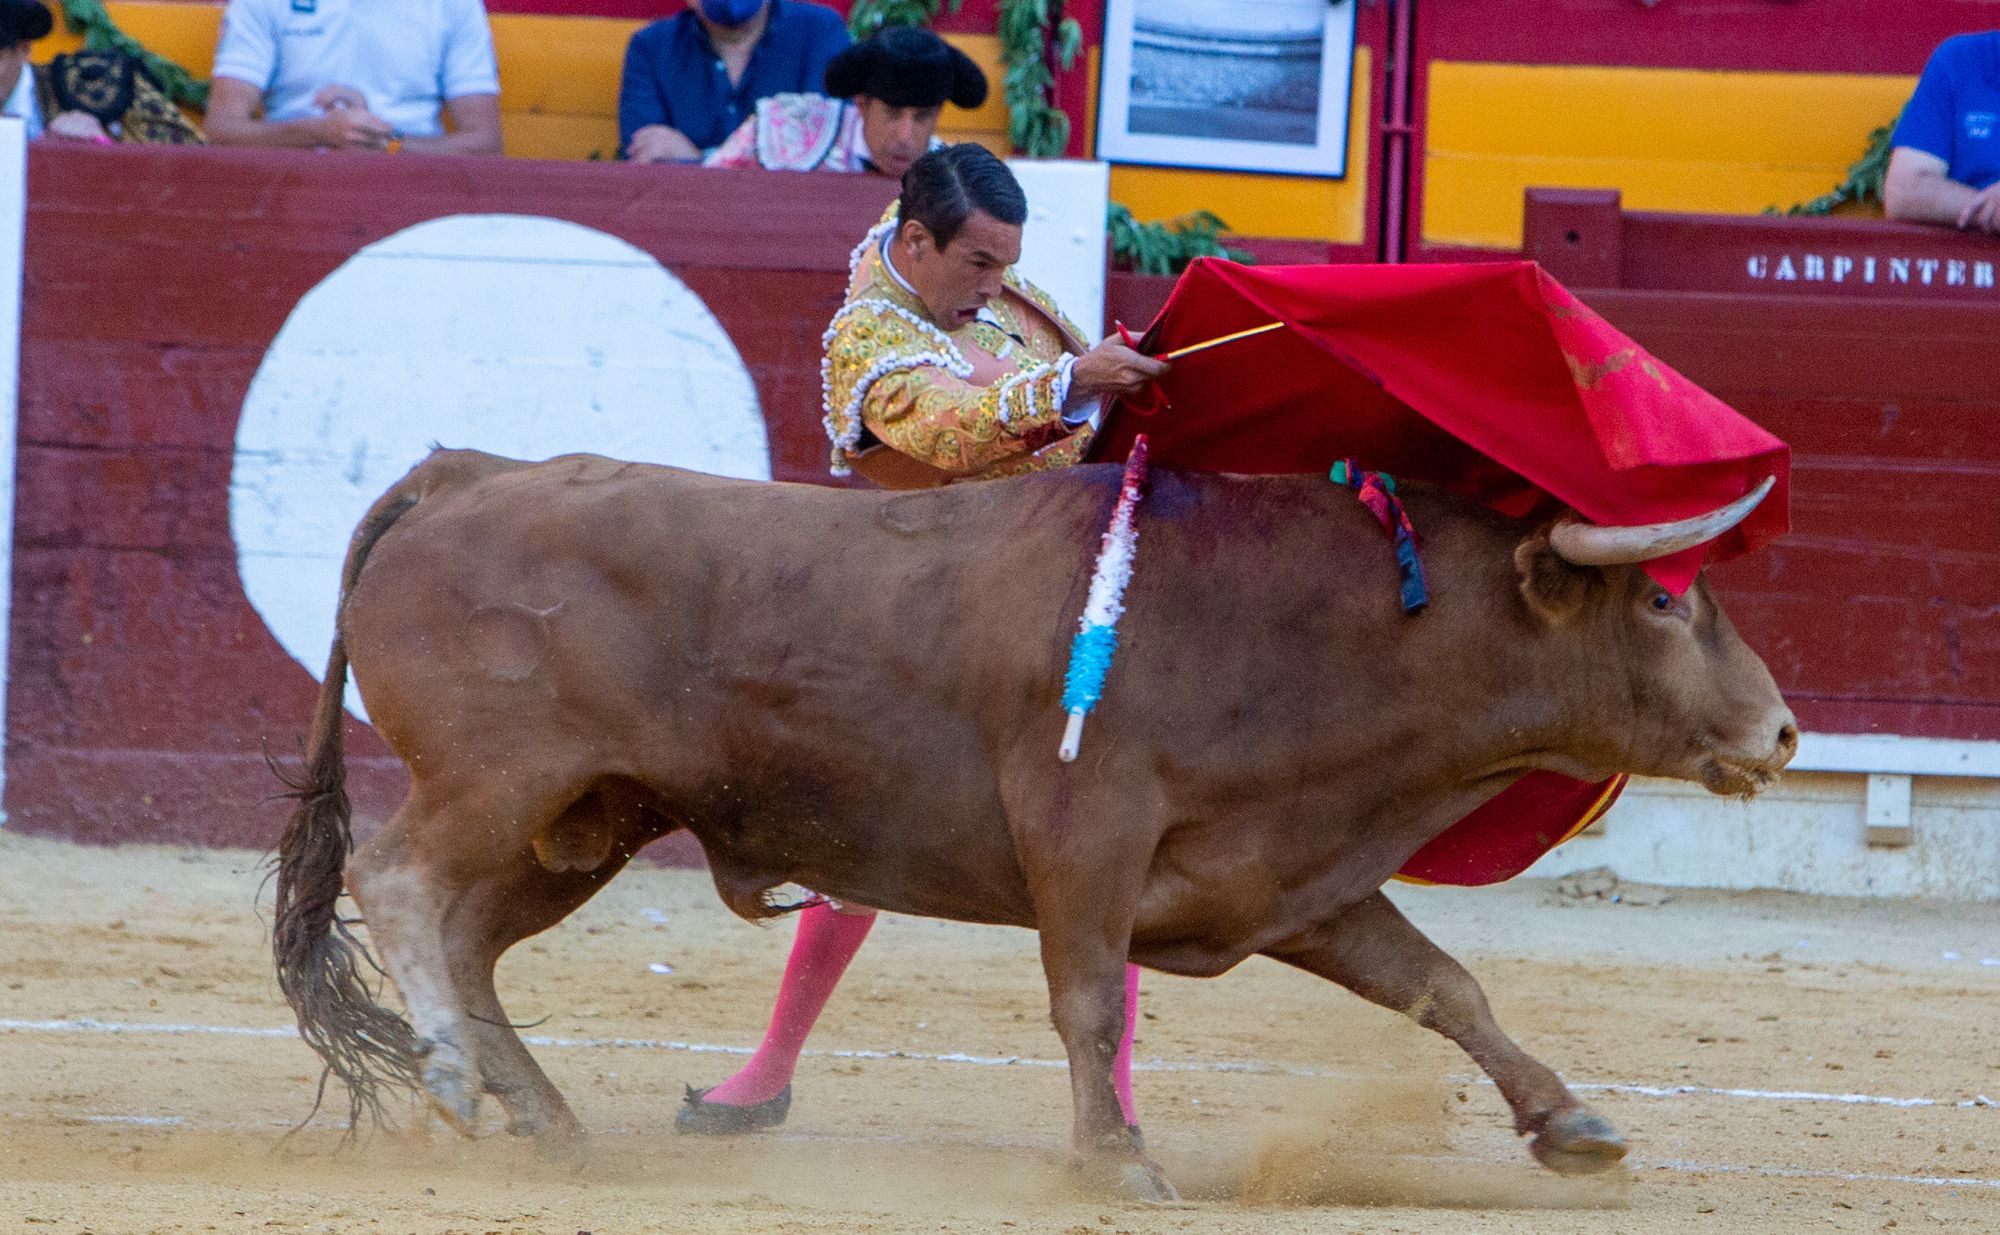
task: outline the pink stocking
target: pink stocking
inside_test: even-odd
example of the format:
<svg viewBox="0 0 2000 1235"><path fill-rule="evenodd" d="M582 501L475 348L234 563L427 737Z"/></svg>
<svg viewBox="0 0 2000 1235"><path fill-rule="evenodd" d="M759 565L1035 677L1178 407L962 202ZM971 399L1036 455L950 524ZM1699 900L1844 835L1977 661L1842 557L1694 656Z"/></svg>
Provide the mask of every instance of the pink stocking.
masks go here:
<svg viewBox="0 0 2000 1235"><path fill-rule="evenodd" d="M843 913L819 902L799 912L797 931L766 1035L746 1066L704 1095L704 1102L747 1107L773 1098L789 1084L801 1050L815 1022L875 921L876 913Z"/></svg>
<svg viewBox="0 0 2000 1235"><path fill-rule="evenodd" d="M1124 1032L1113 1063L1113 1083L1126 1124L1136 1126L1138 1122L1131 1075L1133 1046L1138 1009L1140 970L1138 966L1128 964L1126 968Z"/></svg>

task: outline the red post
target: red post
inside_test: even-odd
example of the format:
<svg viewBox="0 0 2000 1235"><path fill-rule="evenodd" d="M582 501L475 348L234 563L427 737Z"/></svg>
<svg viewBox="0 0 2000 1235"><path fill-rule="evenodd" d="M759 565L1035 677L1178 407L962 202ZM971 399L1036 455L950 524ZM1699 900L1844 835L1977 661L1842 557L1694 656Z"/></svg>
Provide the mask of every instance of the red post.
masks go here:
<svg viewBox="0 0 2000 1235"><path fill-rule="evenodd" d="M1623 224L1619 191L1531 188L1527 190L1523 229L1523 256L1538 262L1561 282L1571 287L1614 288L1623 287Z"/></svg>

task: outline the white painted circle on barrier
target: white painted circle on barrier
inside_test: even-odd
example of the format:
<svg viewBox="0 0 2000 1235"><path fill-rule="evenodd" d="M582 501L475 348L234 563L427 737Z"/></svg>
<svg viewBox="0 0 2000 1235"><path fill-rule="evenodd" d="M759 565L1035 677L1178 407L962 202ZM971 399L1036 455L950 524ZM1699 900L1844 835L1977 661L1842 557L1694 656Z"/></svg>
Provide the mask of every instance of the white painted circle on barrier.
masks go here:
<svg viewBox="0 0 2000 1235"><path fill-rule="evenodd" d="M274 340L251 383L238 428L230 491L232 531L247 597L281 645L317 679L330 648L342 561L353 527L380 494L439 443L533 460L578 450L750 479L770 479L769 445L753 382L732 342L702 300L645 252L617 238L567 221L514 215L457 215L425 222L364 248L301 299ZM363 711L351 682L346 703L358 717Z"/></svg>

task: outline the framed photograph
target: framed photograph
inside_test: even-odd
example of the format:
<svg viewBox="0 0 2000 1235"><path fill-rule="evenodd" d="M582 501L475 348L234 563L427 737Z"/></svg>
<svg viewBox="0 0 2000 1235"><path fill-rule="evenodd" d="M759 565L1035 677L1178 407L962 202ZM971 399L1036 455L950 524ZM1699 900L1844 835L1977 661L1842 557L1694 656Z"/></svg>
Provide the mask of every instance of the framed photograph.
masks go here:
<svg viewBox="0 0 2000 1235"><path fill-rule="evenodd" d="M1338 177L1345 176L1353 64L1355 0L1107 0L1097 145L1097 157L1112 162Z"/></svg>

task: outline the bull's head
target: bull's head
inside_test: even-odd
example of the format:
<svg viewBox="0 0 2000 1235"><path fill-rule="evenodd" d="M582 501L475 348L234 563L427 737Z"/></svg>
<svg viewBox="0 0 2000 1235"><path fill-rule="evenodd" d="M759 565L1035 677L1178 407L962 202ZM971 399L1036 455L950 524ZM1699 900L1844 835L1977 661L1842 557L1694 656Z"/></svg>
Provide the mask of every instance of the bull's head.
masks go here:
<svg viewBox="0 0 2000 1235"><path fill-rule="evenodd" d="M1626 528L1563 522L1524 541L1514 553L1522 597L1564 647L1576 701L1596 731L1582 738L1591 764L1699 782L1717 794L1752 794L1771 782L1797 751L1797 725L1765 664L1740 638L1703 577L1676 597L1637 565L1704 543L1732 530L1768 494L1774 481L1768 479L1746 496L1716 511L1673 523Z"/></svg>

